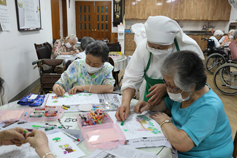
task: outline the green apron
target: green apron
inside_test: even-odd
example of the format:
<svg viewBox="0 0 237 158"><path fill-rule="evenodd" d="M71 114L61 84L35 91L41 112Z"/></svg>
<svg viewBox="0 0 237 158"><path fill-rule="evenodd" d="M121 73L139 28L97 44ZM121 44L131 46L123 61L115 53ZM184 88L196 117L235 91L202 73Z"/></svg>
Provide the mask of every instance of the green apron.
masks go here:
<svg viewBox="0 0 237 158"><path fill-rule="evenodd" d="M151 89L149 88L156 84L161 84L165 83L163 81L163 79L153 79L147 76L146 72L148 71L150 64L151 54L152 54L150 51L150 55L149 60L146 67L144 74L144 77L146 81L146 86L143 99L144 101L148 102L148 100L152 97L146 98L146 95L150 94L149 93L149 91L147 90ZM176 38L175 37L174 41L177 51L180 51ZM163 95L163 98L167 96L167 93L164 97Z"/></svg>

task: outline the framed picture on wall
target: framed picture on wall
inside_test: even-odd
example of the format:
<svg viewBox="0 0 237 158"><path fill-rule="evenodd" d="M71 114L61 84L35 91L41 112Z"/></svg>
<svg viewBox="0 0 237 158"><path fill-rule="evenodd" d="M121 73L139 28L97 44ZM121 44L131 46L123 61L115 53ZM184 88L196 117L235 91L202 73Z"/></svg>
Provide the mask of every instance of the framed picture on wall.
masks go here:
<svg viewBox="0 0 237 158"><path fill-rule="evenodd" d="M25 31L40 30L41 28L41 13L40 4L40 0L15 0L16 8L17 21L18 25L18 30L21 31Z"/></svg>

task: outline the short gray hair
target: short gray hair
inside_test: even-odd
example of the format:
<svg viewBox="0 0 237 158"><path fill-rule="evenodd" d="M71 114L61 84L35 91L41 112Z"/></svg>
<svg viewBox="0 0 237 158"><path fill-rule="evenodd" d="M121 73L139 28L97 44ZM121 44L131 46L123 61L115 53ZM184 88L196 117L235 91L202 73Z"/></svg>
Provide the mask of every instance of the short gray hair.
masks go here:
<svg viewBox="0 0 237 158"><path fill-rule="evenodd" d="M88 37L83 37L81 41L81 45L80 46L83 51L86 49L87 45L96 40L92 39L94 38Z"/></svg>
<svg viewBox="0 0 237 158"><path fill-rule="evenodd" d="M184 91L189 92L194 85L196 85L195 90L199 90L203 88L205 86L207 78L205 72L202 60L201 59L197 54L197 53L190 51L181 51L170 54L165 60L161 68L161 71L162 75L167 75L165 76L173 77L174 82L177 87Z"/></svg>
<svg viewBox="0 0 237 158"><path fill-rule="evenodd" d="M232 33L236 30L232 29L231 30L230 29L228 33Z"/></svg>
<svg viewBox="0 0 237 158"><path fill-rule="evenodd" d="M233 33L233 39L235 40L237 37L237 31L236 29Z"/></svg>
<svg viewBox="0 0 237 158"><path fill-rule="evenodd" d="M77 42L78 40L78 39L76 35L72 34L69 35L65 38L66 40L69 39L71 40L76 39Z"/></svg>

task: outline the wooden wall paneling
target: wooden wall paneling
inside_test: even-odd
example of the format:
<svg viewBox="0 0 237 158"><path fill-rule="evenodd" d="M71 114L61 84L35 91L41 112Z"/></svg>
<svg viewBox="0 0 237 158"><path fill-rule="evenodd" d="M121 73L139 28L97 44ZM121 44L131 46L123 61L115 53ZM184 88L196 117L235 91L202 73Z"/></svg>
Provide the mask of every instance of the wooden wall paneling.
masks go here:
<svg viewBox="0 0 237 158"><path fill-rule="evenodd" d="M179 19L180 5L180 0L176 0L172 2L171 1L172 9L172 19L176 19L174 20Z"/></svg>
<svg viewBox="0 0 237 158"><path fill-rule="evenodd" d="M168 2L164 0L162 6L163 6L162 13L163 15L169 17L169 18L173 18L173 16L172 11L173 13L172 6L172 2L170 2L166 3Z"/></svg>
<svg viewBox="0 0 237 158"><path fill-rule="evenodd" d="M67 5L66 0L62 0L62 12L63 16L62 14L63 18L63 37L67 37L68 33L67 18Z"/></svg>
<svg viewBox="0 0 237 158"><path fill-rule="evenodd" d="M197 13L196 20L206 20L209 18L207 17L208 15L207 13L209 9L209 6L205 3L210 0L198 0L197 9Z"/></svg>
<svg viewBox="0 0 237 158"><path fill-rule="evenodd" d="M52 23L52 27L53 39L60 39L60 25L59 10L59 0L51 0L51 11Z"/></svg>
<svg viewBox="0 0 237 158"><path fill-rule="evenodd" d="M135 6L136 8L136 15L135 13L136 17L136 18L141 19L147 19L145 17L146 7L147 9L146 5L146 1L144 0L140 0L142 1L137 1ZM150 9L149 7L148 9Z"/></svg>
<svg viewBox="0 0 237 158"><path fill-rule="evenodd" d="M118 38L117 40L118 36L118 33L111 33L111 37L109 41L110 43L114 43L118 42Z"/></svg>
<svg viewBox="0 0 237 158"><path fill-rule="evenodd" d="M188 1L189 0L180 0L180 11L179 12L180 20L187 20L188 18L188 13L189 15L188 10L189 12L188 7L188 3L187 5Z"/></svg>
<svg viewBox="0 0 237 158"><path fill-rule="evenodd" d="M189 12L188 13L188 19L192 20L196 20L197 14L197 8L198 0L188 0L188 8Z"/></svg>
<svg viewBox="0 0 237 158"><path fill-rule="evenodd" d="M222 16L221 20L225 20L229 21L230 17L231 7L228 2L228 0L223 0L222 5L224 9L221 10L222 13L220 14L222 15L221 18Z"/></svg>
<svg viewBox="0 0 237 158"><path fill-rule="evenodd" d="M214 0L205 0L205 2L208 7L207 12L206 10L207 19L205 20L213 20L213 13L215 9L214 6L216 6L212 4L214 4Z"/></svg>
<svg viewBox="0 0 237 158"><path fill-rule="evenodd" d="M136 12L136 6L133 2L133 0L125 0L125 19L132 19L137 16L135 14Z"/></svg>
<svg viewBox="0 0 237 158"><path fill-rule="evenodd" d="M213 19L211 20L221 20L223 15L220 14L222 14L222 10L224 10L223 5L223 1L225 0L213 0L213 7L214 5L213 14Z"/></svg>

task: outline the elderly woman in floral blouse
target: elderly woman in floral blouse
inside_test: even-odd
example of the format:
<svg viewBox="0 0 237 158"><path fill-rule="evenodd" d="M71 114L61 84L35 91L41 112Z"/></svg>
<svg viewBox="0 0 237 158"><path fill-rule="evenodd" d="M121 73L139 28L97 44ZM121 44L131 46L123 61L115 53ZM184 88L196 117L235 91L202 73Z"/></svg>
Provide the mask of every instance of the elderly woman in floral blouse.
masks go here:
<svg viewBox="0 0 237 158"><path fill-rule="evenodd" d="M50 58L56 58L56 56L61 55L72 55L78 53L79 53L79 51L74 45L77 43L78 39L76 36L77 35L70 34L72 35L68 35L65 39L60 39L56 40L53 46L52 57Z"/></svg>
<svg viewBox="0 0 237 158"><path fill-rule="evenodd" d="M94 93L112 93L113 91L113 86L115 82L115 81L112 75L113 66L107 62L108 60L109 49L105 42L99 41L95 41L91 43L86 47L86 58L84 59L80 59L76 60L71 63L66 71L62 74L60 79L57 81L53 87L53 91L58 95L63 96L66 90L70 94L75 94L76 92L80 92L84 91Z"/></svg>

